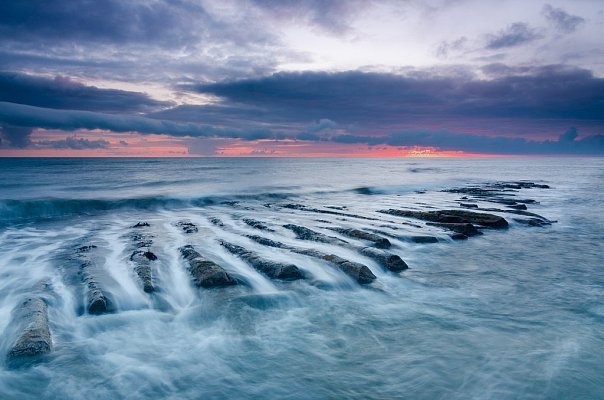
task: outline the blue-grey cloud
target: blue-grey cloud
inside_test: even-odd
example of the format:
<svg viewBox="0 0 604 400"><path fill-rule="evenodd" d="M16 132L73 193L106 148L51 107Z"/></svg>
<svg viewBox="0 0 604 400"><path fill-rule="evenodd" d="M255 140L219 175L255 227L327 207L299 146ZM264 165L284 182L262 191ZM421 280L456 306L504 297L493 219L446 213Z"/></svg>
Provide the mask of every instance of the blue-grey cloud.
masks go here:
<svg viewBox="0 0 604 400"><path fill-rule="evenodd" d="M579 16L572 15L560 8L556 8L550 5L551 4L546 4L543 8L543 13L547 20L553 24L558 31L565 33L571 33L575 31L579 25L585 22L585 19Z"/></svg>
<svg viewBox="0 0 604 400"><path fill-rule="evenodd" d="M521 138L499 137L476 135L447 131L421 130L409 130L394 132L389 135L377 137L371 136L360 136L344 135L333 138L334 141L342 143L365 143L370 145L417 146L433 147L446 151L460 151L487 154L523 155L532 154L565 154L588 155L604 155L604 135L593 135L577 140L577 132L575 128L571 128L556 140L546 140L538 141Z"/></svg>
<svg viewBox="0 0 604 400"><path fill-rule="evenodd" d="M495 64L484 69L484 73L491 75L491 79L481 79L422 74L408 76L380 73L365 73L356 71L337 73L314 72L273 74L262 78L189 86L188 89L223 98L222 103L208 107L186 106L164 111L156 115L163 118L207 120L217 124L244 123L306 123L326 118L348 128L390 129L403 124L424 123L437 120L510 118L529 122L534 119L547 119L555 125L562 120L565 126L575 125L577 121L587 121L600 127L604 125L604 79L593 76L590 71L562 66L528 67L520 69Z"/></svg>
<svg viewBox="0 0 604 400"><path fill-rule="evenodd" d="M77 150L94 149L101 149L110 147L110 142L102 139L98 139L94 140L83 138L78 138L73 136L69 136L64 139L60 140L42 140L33 142L34 146L40 148L65 149Z"/></svg>
<svg viewBox="0 0 604 400"><path fill-rule="evenodd" d="M39 77L16 73L0 72L0 101L31 105L40 107L66 109L124 113L133 112L148 112L161 107L167 107L171 103L155 100L143 93L134 92L112 89L100 89L96 87L84 85L62 76L57 76L53 79L44 77Z"/></svg>
<svg viewBox="0 0 604 400"><path fill-rule="evenodd" d="M225 129L194 123L181 123L172 121L153 119L139 116L118 114L108 114L96 112L75 110L62 110L36 107L12 103L0 102L0 125L4 137L15 147L24 147L30 144L29 136L34 128L59 129L69 131L80 129L93 130L97 129L118 132L137 132L145 134L162 134L180 137L228 137L249 139L284 138L278 134L274 134L270 129Z"/></svg>
<svg viewBox="0 0 604 400"><path fill-rule="evenodd" d="M486 48L488 49L495 50L517 46L528 43L541 38L543 36L526 23L521 22L517 22L510 25L506 28L488 36Z"/></svg>

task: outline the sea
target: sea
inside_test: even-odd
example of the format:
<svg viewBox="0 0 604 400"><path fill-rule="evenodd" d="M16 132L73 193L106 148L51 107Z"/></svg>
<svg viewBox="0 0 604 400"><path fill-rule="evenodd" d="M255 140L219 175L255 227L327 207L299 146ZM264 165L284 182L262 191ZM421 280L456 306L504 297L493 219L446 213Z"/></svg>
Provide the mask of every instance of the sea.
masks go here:
<svg viewBox="0 0 604 400"><path fill-rule="evenodd" d="M0 158L0 399L542 399L604 399L604 158L511 158L199 158L189 159L113 158ZM508 229L482 229L484 234L454 241L449 231L421 220L380 213L382 209L423 210L459 209L465 200L508 220ZM18 305L33 295L46 303L53 351L16 364L6 357L18 337ZM526 216L512 213L505 206L447 191L453 188L488 187L499 182L532 182L542 186L508 190L508 197L527 200L527 210L552 223L533 227L521 221ZM179 249L188 245L235 277L240 284L221 288L196 287ZM97 280L112 302L112 310L97 315L86 311L86 285L77 250L94 246ZM157 258L151 262L155 293L145 293L131 259L134 225L144 222ZM356 250L372 243L343 234L343 229L356 229L388 238L391 245L387 252L400 256L410 268L395 274ZM330 254L367 266L377 278L371 284L361 284L326 260L262 244L249 238L254 235L300 248ZM222 245L227 240L265 259L297 265L306 278L287 282L270 278ZM300 225L338 240L327 243L299 239L285 224ZM414 236L436 237L435 243L415 243ZM181 227L183 221L196 229L188 233Z"/></svg>

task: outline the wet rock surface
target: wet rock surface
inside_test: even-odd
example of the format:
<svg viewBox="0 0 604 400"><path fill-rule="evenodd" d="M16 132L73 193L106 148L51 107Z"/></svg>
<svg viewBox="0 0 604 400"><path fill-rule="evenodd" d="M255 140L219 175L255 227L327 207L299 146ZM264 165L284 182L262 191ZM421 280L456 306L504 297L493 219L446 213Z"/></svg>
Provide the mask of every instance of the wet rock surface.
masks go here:
<svg viewBox="0 0 604 400"><path fill-rule="evenodd" d="M179 248L180 253L188 264L188 269L196 286L200 287L209 288L236 285L237 281L221 267L212 261L205 258L190 245L187 245Z"/></svg>
<svg viewBox="0 0 604 400"><path fill-rule="evenodd" d="M388 239L373 233L367 232L361 230L350 228L328 228L334 231L352 238L359 239L371 242L378 248L388 248L391 246L391 242Z"/></svg>
<svg viewBox="0 0 604 400"><path fill-rule="evenodd" d="M12 322L20 327L17 340L10 348L7 355L7 361L12 362L21 359L35 357L52 352L53 344L49 326L47 304L40 298L31 297L21 302L13 311L13 315Z"/></svg>
<svg viewBox="0 0 604 400"><path fill-rule="evenodd" d="M328 236L305 227L297 225L291 224L287 224L282 226L292 231L296 234L296 238L302 240L306 240L319 242L326 243L336 243L338 244L346 242L338 238L332 236Z"/></svg>
<svg viewBox="0 0 604 400"><path fill-rule="evenodd" d="M476 224L485 227L500 229L508 227L508 222L502 217L493 214L472 212L473 211L457 210L420 211L389 209L387 210L380 210L379 212L387 214L394 215L401 217L413 218L440 224Z"/></svg>
<svg viewBox="0 0 604 400"><path fill-rule="evenodd" d="M196 233L198 232L198 228L196 225L189 221L180 221L176 223L177 227L181 228L183 232L189 234Z"/></svg>
<svg viewBox="0 0 604 400"><path fill-rule="evenodd" d="M270 228L265 224L263 222L259 221L249 218L243 218L242 221L247 224L247 225L256 229L270 232L274 232L274 230Z"/></svg>
<svg viewBox="0 0 604 400"><path fill-rule="evenodd" d="M91 252L92 250L97 249L97 245L89 245L80 247L76 251L78 254L80 262L79 274L85 287L86 305L86 309L89 314L98 315L114 311L112 301L102 286L97 275L98 271L98 267Z"/></svg>
<svg viewBox="0 0 604 400"><path fill-rule="evenodd" d="M360 253L365 256L373 259L379 263L383 267L393 272L400 272L405 270L409 268L407 264L403 261L401 257L397 255L389 253L385 251L371 247L367 247L360 249Z"/></svg>
<svg viewBox="0 0 604 400"><path fill-rule="evenodd" d="M303 279L304 275L298 267L292 264L286 264L268 260L248 250L241 246L235 245L227 242L221 241L220 244L233 254L237 255L248 263L255 269L272 279L289 280Z"/></svg>

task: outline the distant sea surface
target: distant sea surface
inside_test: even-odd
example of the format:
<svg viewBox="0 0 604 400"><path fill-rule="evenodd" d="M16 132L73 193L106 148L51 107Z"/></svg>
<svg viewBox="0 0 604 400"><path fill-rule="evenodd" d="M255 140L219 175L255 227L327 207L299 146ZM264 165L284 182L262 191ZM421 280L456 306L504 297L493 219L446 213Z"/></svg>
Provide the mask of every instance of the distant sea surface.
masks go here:
<svg viewBox="0 0 604 400"><path fill-rule="evenodd" d="M0 159L0 399L260 399L604 399L604 158L402 159ZM518 215L499 212L510 224L507 230L483 230L484 234L461 241L452 240L449 232L421 221L376 212L385 209L460 209L461 194L442 190L524 180L547 185L550 189L527 188L509 194L518 198L536 200L527 209L556 223L538 228L516 222ZM16 340L14 309L29 296L41 296L47 304L53 351L34 362L14 366L5 356ZM188 243L245 284L222 288L195 288L178 249ZM76 248L96 245L96 275L113 302L111 312L96 316L86 312L86 292ZM261 244L248 238L253 235L338 256L368 266L377 278L369 285L361 285L323 260ZM344 235L337 228L353 228L386 236L392 245L388 252L399 255L410 267L396 275L355 250L371 243ZM220 240L239 245L264 258L294 264L304 272L306 280L273 281L221 246ZM144 293L129 256L137 222L146 222L156 258L151 264L156 293ZM331 243L311 242L297 237L285 224L297 224L340 240ZM435 237L439 242L419 244L408 239L418 235ZM187 233L177 224L183 221L195 225L198 231ZM505 209L504 205L478 202L478 206ZM249 221L260 221L266 229L255 227Z"/></svg>

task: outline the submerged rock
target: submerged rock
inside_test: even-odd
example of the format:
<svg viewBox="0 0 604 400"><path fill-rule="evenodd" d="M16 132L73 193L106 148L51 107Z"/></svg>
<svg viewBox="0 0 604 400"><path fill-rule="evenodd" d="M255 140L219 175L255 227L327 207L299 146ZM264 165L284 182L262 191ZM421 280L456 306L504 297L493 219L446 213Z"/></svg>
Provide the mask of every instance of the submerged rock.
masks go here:
<svg viewBox="0 0 604 400"><path fill-rule="evenodd" d="M155 291L152 278L152 271L151 267L150 262L157 260L157 256L150 251L135 250L130 257L130 259L134 264L134 270L139 278L143 285L143 290L147 293L151 293Z"/></svg>
<svg viewBox="0 0 604 400"><path fill-rule="evenodd" d="M367 284L372 282L377 278L368 267L362 264L350 261L333 254L326 254L316 250L306 249L294 249L295 252L305 255L322 259L331 263L338 267L342 271L354 279L361 284Z"/></svg>
<svg viewBox="0 0 604 400"><path fill-rule="evenodd" d="M415 243L425 244L430 243L437 243L439 239L433 236L411 236L407 239Z"/></svg>
<svg viewBox="0 0 604 400"><path fill-rule="evenodd" d="M108 296L106 295L93 271L94 267L92 261L88 260L84 260L80 267L80 273L82 277L82 280L85 285L87 302L87 310L89 314L97 315L113 311L112 310L112 303Z"/></svg>
<svg viewBox="0 0 604 400"><path fill-rule="evenodd" d="M197 233L198 229L196 225L191 222L187 221L180 221L176 223L176 226L181 228L186 234Z"/></svg>
<svg viewBox="0 0 604 400"><path fill-rule="evenodd" d="M139 222L132 226L132 228L137 228L148 227L151 225L147 222Z"/></svg>
<svg viewBox="0 0 604 400"><path fill-rule="evenodd" d="M269 228L263 223L259 221L249 218L242 218L243 222L252 227L256 229L272 232L274 232L274 230Z"/></svg>
<svg viewBox="0 0 604 400"><path fill-rule="evenodd" d="M304 276L301 270L296 266L292 264L285 264L265 259L243 247L222 241L221 240L221 245L225 247L230 252L238 256L247 262L255 269L272 279L291 280L302 279Z"/></svg>
<svg viewBox="0 0 604 400"><path fill-rule="evenodd" d="M305 227L297 225L291 224L282 225L287 229L292 230L296 235L296 239L313 241L325 243L346 243L346 242L336 237L328 236Z"/></svg>
<svg viewBox="0 0 604 400"><path fill-rule="evenodd" d="M436 223L457 224L477 224L485 227L501 229L509 227L507 221L502 217L496 215L485 213L480 213L463 210L450 210L428 211L417 211L390 209L388 210L380 210L379 212L402 217L406 217L419 219Z"/></svg>
<svg viewBox="0 0 604 400"><path fill-rule="evenodd" d="M473 203L461 203L459 204L461 207L468 208L478 208L478 205Z"/></svg>
<svg viewBox="0 0 604 400"><path fill-rule="evenodd" d="M49 327L47 305L41 298L28 298L17 306L13 312L13 319L14 323L21 325L18 338L8 351L7 358L9 362L18 359L38 356L52 352L52 340Z"/></svg>
<svg viewBox="0 0 604 400"><path fill-rule="evenodd" d="M467 237L480 235L483 233L478 230L475 226L469 223L436 223L428 222L427 225L435 226L450 230L457 233L462 234Z"/></svg>
<svg viewBox="0 0 604 400"><path fill-rule="evenodd" d="M357 229L349 228L329 228L337 232L353 238L358 239L369 241L374 243L376 247L383 248L388 248L392 245L388 239L373 233L362 231Z"/></svg>
<svg viewBox="0 0 604 400"><path fill-rule="evenodd" d="M206 288L236 285L237 281L221 267L212 261L206 259L190 245L187 245L179 248L180 253L189 265L188 270L192 276L196 286Z"/></svg>
<svg viewBox="0 0 604 400"><path fill-rule="evenodd" d="M514 204L512 205L508 205L507 207L517 210L527 210L527 208L526 204Z"/></svg>

